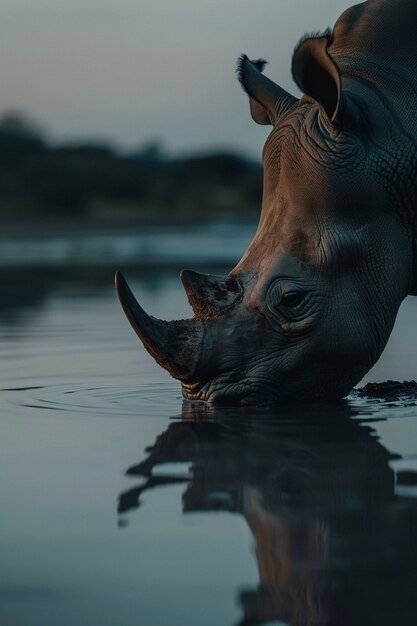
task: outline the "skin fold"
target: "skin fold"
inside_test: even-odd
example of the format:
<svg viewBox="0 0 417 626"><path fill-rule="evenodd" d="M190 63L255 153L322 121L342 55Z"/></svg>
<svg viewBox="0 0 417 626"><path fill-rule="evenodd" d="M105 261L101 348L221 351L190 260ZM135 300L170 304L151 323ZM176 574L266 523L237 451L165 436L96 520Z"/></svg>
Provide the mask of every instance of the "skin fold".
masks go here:
<svg viewBox="0 0 417 626"><path fill-rule="evenodd" d="M286 401L336 399L345 396L378 359L387 342L403 298L416 293L415 256L415 209L417 198L417 80L415 25L417 21L417 3L411 0L369 0L350 9L341 16L332 31L304 37L293 52L292 75L304 95L298 100L263 74L264 60L251 61L243 54L238 63L238 78L249 99L253 121L272 127L263 152L264 176L263 203L258 229L249 248L228 277L206 276L189 271L183 272L182 279L195 318L167 323L148 316L140 307L120 273L116 278L119 298L131 324L151 355L182 383L184 398L215 403L270 404Z"/></svg>

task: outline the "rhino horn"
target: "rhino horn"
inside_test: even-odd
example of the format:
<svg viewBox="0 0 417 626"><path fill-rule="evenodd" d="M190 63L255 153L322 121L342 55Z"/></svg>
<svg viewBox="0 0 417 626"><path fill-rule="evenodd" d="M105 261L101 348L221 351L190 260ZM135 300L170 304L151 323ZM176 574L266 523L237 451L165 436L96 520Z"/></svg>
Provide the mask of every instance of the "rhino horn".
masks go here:
<svg viewBox="0 0 417 626"><path fill-rule="evenodd" d="M218 276L202 274L189 270L184 270L181 274L181 279L190 304L194 312L196 319L205 319L219 315L225 312L233 307L242 300L243 292L241 284L237 278L233 276Z"/></svg>
<svg viewBox="0 0 417 626"><path fill-rule="evenodd" d="M201 351L204 331L204 323L197 320L163 321L148 315L138 303L122 274L117 272L115 278L115 284L119 299L127 318L146 349L159 365L166 369L173 377L184 382L192 380L195 374Z"/></svg>
<svg viewBox="0 0 417 626"><path fill-rule="evenodd" d="M249 60L246 55L242 55L238 62L237 73L239 81L250 99L250 107L252 117L256 123L264 125L274 125L278 120L282 116L288 111L295 106L298 101L296 98L262 74L266 61L260 59L253 61Z"/></svg>

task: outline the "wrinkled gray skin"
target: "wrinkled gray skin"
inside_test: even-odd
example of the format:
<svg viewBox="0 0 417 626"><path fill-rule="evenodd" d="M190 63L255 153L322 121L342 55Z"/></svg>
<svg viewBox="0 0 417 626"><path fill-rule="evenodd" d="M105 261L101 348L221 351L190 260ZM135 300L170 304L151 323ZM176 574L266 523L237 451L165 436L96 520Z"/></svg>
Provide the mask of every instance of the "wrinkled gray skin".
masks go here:
<svg viewBox="0 0 417 626"><path fill-rule="evenodd" d="M186 270L181 278L196 316L192 320L168 323L148 316L137 303L120 273L117 278L119 297L130 322L152 356L182 383L184 397L194 400L259 404L338 398L347 394L379 357L390 335L400 303L409 294L416 294L415 260L415 209L417 205L417 2L413 0L370 0L344 12L333 31L303 39L294 52L292 71L296 82L305 95L298 101L262 74L264 61L250 61L242 55L238 69L239 79L249 97L253 120L272 127L264 149L264 186L262 211L258 231L243 258L227 277L207 277Z"/></svg>

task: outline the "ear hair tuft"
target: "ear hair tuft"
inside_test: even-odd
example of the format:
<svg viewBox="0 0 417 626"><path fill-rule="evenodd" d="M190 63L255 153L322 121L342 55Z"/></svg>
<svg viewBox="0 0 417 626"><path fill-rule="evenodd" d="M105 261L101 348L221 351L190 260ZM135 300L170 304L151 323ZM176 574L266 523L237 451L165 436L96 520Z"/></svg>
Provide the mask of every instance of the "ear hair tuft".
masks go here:
<svg viewBox="0 0 417 626"><path fill-rule="evenodd" d="M263 72L264 69L268 62L264 59L259 59L255 60L251 60L251 63L256 66L259 71L262 72Z"/></svg>
<svg viewBox="0 0 417 626"><path fill-rule="evenodd" d="M323 31L314 31L309 33L305 33L300 39L296 45L294 49L294 55L302 44L311 39L316 39L327 38L329 46L333 40L333 36L332 31L330 27L329 27Z"/></svg>
<svg viewBox="0 0 417 626"><path fill-rule="evenodd" d="M236 73L239 81L244 91L247 93L246 87L245 85L243 76L245 63L248 62L252 63L258 70L259 72L263 72L264 68L267 63L267 61L263 59L249 60L246 54L242 54L239 58L237 62Z"/></svg>

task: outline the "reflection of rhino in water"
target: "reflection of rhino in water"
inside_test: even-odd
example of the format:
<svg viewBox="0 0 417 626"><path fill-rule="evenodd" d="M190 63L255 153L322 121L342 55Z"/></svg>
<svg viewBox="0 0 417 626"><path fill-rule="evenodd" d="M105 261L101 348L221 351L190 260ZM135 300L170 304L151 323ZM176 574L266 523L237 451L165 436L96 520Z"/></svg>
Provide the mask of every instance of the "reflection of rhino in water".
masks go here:
<svg viewBox="0 0 417 626"><path fill-rule="evenodd" d="M186 421L173 423L158 438L145 461L127 471L146 480L144 484L121 495L118 511L125 512L138 506L140 496L147 489L185 480L173 475L164 478L152 475L154 468L163 463L192 463L191 476L183 496L183 508L186 515L195 511L227 510L244 516L254 536L260 579L259 589L241 592L240 599L245 618L242 624L262 624L277 620L293 626L414 626L417 622L417 502L410 498L396 496L394 492L394 471L389 467L390 454L378 441L371 428L351 419L347 407L327 411L330 419L303 419L293 411L279 417L258 415L255 422L230 413L210 413L217 421L193 421L203 415L205 409L184 407Z"/></svg>
<svg viewBox="0 0 417 626"><path fill-rule="evenodd" d="M264 62L240 58L239 78L250 99L252 117L259 123L273 127L264 148L264 194L259 228L247 252L229 276L217 278L188 271L183 274L183 282L195 315L193 320L166 323L150 317L139 307L120 274L117 281L119 295L127 316L151 355L183 384L183 394L189 399L259 404L290 399L344 397L382 354L401 302L409 294L417 294L415 260L417 192L417 80L416 45L417 2L413 0L369 0L344 12L332 32L304 38L294 52L292 67L294 79L305 95L296 99L262 74Z"/></svg>

